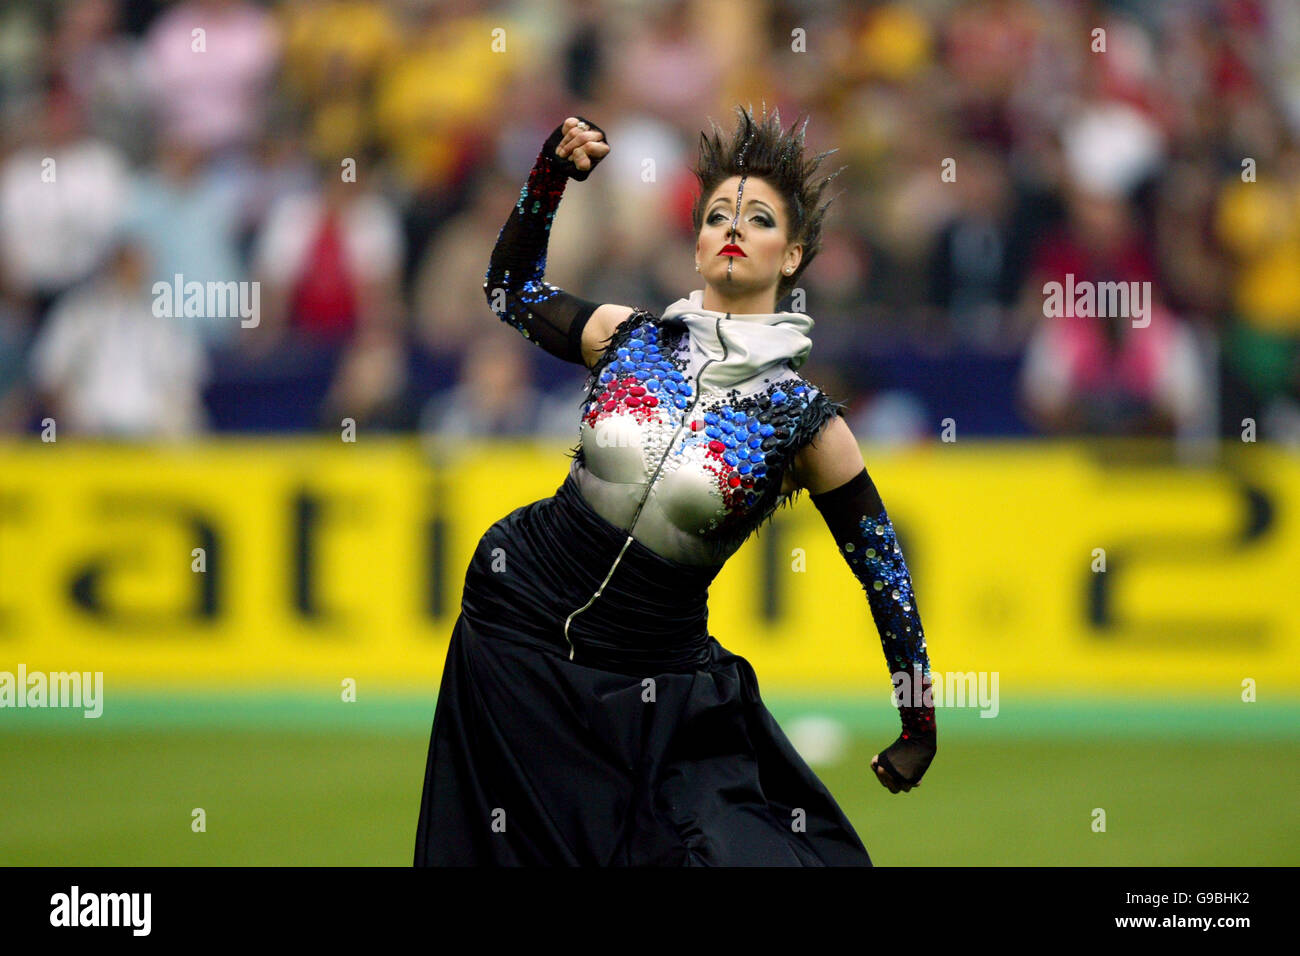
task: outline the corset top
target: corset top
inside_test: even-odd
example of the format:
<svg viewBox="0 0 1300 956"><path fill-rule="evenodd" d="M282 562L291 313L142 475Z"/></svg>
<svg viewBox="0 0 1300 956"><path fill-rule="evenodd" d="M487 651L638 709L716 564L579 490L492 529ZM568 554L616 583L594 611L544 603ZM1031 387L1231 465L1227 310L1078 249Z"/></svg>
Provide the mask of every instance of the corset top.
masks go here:
<svg viewBox="0 0 1300 956"><path fill-rule="evenodd" d="M620 324L592 375L581 417L579 445L571 471L586 500L598 514L659 554L686 564L721 564L782 502L781 485L794 456L839 409L784 361L770 364L744 379L721 384L707 372L720 356L694 337L682 322L639 311ZM719 317L717 332L722 345L743 348L744 330Z"/></svg>

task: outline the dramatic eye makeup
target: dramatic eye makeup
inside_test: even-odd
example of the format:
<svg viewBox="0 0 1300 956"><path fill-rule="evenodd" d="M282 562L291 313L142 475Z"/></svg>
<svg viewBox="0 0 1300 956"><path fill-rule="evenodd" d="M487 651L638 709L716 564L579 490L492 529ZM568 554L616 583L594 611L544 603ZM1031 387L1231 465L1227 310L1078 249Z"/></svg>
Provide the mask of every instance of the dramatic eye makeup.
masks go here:
<svg viewBox="0 0 1300 956"><path fill-rule="evenodd" d="M759 210L757 214L761 217L759 221L764 225L769 226L774 226L774 221L771 215L766 212L766 204L762 204L765 209ZM706 222L712 225L715 221L715 217L722 216L721 212L716 209L707 216ZM727 202L727 200L721 198L714 201L714 206ZM761 201L753 200L752 203L756 205L761 204Z"/></svg>

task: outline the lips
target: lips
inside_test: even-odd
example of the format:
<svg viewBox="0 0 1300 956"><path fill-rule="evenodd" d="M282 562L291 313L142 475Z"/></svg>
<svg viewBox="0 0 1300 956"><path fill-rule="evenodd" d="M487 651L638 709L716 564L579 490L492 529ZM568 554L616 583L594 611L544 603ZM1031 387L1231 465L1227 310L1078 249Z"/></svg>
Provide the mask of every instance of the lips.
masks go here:
<svg viewBox="0 0 1300 956"><path fill-rule="evenodd" d="M719 256L723 255L743 257L747 257L745 253L737 245L729 243L722 248L718 254Z"/></svg>

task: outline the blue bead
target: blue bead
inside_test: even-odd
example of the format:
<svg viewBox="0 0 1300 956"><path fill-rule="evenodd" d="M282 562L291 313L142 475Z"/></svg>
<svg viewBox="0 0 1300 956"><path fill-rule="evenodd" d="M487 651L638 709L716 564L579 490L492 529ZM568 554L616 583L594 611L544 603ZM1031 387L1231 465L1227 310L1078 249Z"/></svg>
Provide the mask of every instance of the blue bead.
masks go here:
<svg viewBox="0 0 1300 956"><path fill-rule="evenodd" d="M718 415L712 412L707 412L704 416L704 421L709 425L716 425L719 423L719 419Z"/></svg>
<svg viewBox="0 0 1300 956"><path fill-rule="evenodd" d="M644 381L650 378L651 374L649 371L642 369L637 369L634 374L639 381Z"/></svg>
<svg viewBox="0 0 1300 956"><path fill-rule="evenodd" d="M675 407L679 409L683 409L686 407L687 403L685 399L680 396L674 399L674 403Z"/></svg>
<svg viewBox="0 0 1300 956"><path fill-rule="evenodd" d="M660 390L661 385L660 381L651 377L644 383L647 390L652 392Z"/></svg>
<svg viewBox="0 0 1300 956"><path fill-rule="evenodd" d="M663 387L670 393L676 393L678 389L677 383L670 380L663 383Z"/></svg>
<svg viewBox="0 0 1300 956"><path fill-rule="evenodd" d="M762 438L756 435L756 436L750 438L747 443L750 448L760 448L762 443Z"/></svg>
<svg viewBox="0 0 1300 956"><path fill-rule="evenodd" d="M690 397L692 393L692 389L690 385L683 383L681 387L682 393L685 397Z"/></svg>
<svg viewBox="0 0 1300 956"><path fill-rule="evenodd" d="M762 462L758 462L753 465L752 471L755 476L759 477L765 474L767 470L766 464Z"/></svg>
<svg viewBox="0 0 1300 956"><path fill-rule="evenodd" d="M787 400L787 396L784 391L778 390L772 394L771 398L772 402L778 404L783 403Z"/></svg>
<svg viewBox="0 0 1300 956"><path fill-rule="evenodd" d="M725 447L730 448L736 448L736 442L734 438L728 436L724 436L721 440Z"/></svg>
<svg viewBox="0 0 1300 956"><path fill-rule="evenodd" d="M737 456L731 452L725 452L722 457L726 463L732 466L736 466L738 462Z"/></svg>
<svg viewBox="0 0 1300 956"><path fill-rule="evenodd" d="M607 383L613 380L614 376L612 372L604 371L599 378L602 383Z"/></svg>
<svg viewBox="0 0 1300 956"><path fill-rule="evenodd" d="M675 369L669 372L669 377L673 380L677 382L683 382L684 380L683 374Z"/></svg>
<svg viewBox="0 0 1300 956"><path fill-rule="evenodd" d="M620 359L627 359L630 354L630 350L625 347L621 347L617 349L616 355Z"/></svg>
<svg viewBox="0 0 1300 956"><path fill-rule="evenodd" d="M739 464L737 469L738 473L745 475L749 474L753 467L747 462Z"/></svg>
<svg viewBox="0 0 1300 956"><path fill-rule="evenodd" d="M735 427L732 423L728 421L724 421L721 425L722 431L728 434L733 434L735 431Z"/></svg>
<svg viewBox="0 0 1300 956"><path fill-rule="evenodd" d="M761 426L761 422L756 418L748 420L748 430L752 432L758 432Z"/></svg>
<svg viewBox="0 0 1300 956"><path fill-rule="evenodd" d="M633 338L628 343L629 347L633 349L637 349L643 347L645 343L641 338Z"/></svg>
<svg viewBox="0 0 1300 956"><path fill-rule="evenodd" d="M631 358L639 363L646 358L644 350L636 349L631 354Z"/></svg>
<svg viewBox="0 0 1300 956"><path fill-rule="evenodd" d="M764 423L759 430L759 434L764 437L772 436L775 430L774 426Z"/></svg>
<svg viewBox="0 0 1300 956"><path fill-rule="evenodd" d="M708 426L705 430L706 435L714 439L720 438L722 434L721 430L715 426Z"/></svg>

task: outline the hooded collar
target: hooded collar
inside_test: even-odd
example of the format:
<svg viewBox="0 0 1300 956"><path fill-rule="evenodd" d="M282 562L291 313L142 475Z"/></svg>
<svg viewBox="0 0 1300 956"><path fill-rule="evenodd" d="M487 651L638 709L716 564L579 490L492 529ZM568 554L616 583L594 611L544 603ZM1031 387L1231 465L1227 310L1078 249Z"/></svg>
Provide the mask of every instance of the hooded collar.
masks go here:
<svg viewBox="0 0 1300 956"><path fill-rule="evenodd" d="M700 385L728 388L746 380L776 365L787 363L796 370L806 362L812 346L808 333L814 325L813 319L806 314L794 312L731 314L702 309L703 290L698 289L671 305L662 314L662 319L679 321L687 326L693 343L711 361L700 378Z"/></svg>

